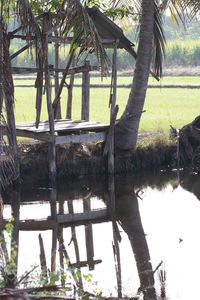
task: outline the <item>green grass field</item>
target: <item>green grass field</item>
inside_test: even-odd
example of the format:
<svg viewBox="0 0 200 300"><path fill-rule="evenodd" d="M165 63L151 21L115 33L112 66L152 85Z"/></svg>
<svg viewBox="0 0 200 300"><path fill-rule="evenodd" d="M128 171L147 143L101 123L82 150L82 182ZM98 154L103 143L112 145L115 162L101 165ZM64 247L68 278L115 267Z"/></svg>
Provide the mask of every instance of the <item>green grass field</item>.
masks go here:
<svg viewBox="0 0 200 300"><path fill-rule="evenodd" d="M179 128L191 121L200 113L200 89L148 89L145 105L146 112L143 114L140 127L140 131L161 131L168 132L171 124L175 127ZM16 121L20 122L27 121L35 121L35 88L15 88L15 96L16 100L15 105ZM90 107L90 120L100 121L105 123L109 122L109 110L108 106L109 98L109 88L91 88ZM200 77L165 77L159 84L200 84ZM119 107L118 119L125 108L129 93L129 89L123 89L119 88L117 92L117 103ZM81 88L74 88L73 105L73 119L80 119ZM66 108L67 90L68 89L64 88L61 101L63 118L65 117ZM47 119L46 98L43 96L43 103L41 120ZM118 77L118 83L125 84L131 83L131 77ZM20 80L15 80L15 84L33 84L34 80L28 80L24 81ZM101 83L101 79L95 78L91 78L91 83ZM155 79L150 78L149 83L158 84ZM77 78L75 83L80 83L82 78ZM103 83L109 83L111 79L103 80Z"/></svg>

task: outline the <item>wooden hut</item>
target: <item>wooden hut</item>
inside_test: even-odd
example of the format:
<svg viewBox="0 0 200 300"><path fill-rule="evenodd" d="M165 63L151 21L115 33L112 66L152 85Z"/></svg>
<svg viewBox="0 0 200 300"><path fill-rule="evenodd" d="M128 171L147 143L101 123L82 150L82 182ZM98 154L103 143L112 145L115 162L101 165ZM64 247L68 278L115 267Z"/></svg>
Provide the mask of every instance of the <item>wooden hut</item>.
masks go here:
<svg viewBox="0 0 200 300"><path fill-rule="evenodd" d="M56 145L60 145L70 143L79 143L101 141L105 141L104 155L108 155L108 173L114 173L114 126L117 113L116 101L117 83L117 48L123 48L131 54L135 58L136 54L133 48L134 45L125 37L122 30L113 22L96 8L88 8L88 13L95 25L102 40L102 43L105 48L113 48L112 71L111 79L110 96L110 124L104 124L94 121L89 121L90 84L90 72L99 68L91 66L88 60L81 66L73 66L73 55L70 55L65 69L59 68L58 43L63 41L62 37L51 34L56 31L53 20L58 19L60 16L50 13L44 13L38 17L43 24L43 39L44 43L43 47L46 52L45 61L37 60L36 68L29 67L25 68L21 67L12 67L12 74L26 74L37 73L35 85L37 90L36 95L36 118L35 122L17 123L14 124L14 113L12 108L9 113L11 120L8 124L12 129L12 135L31 138L43 142L49 143L49 170L51 185L55 187L56 181ZM61 114L59 110L59 103L62 90L65 82L66 76L72 75L82 73L82 97L81 120L71 120L71 118L61 119ZM48 111L48 120L44 121L40 121L40 117L42 98L43 82L45 82L46 95ZM49 66L48 57L48 43L55 43L56 54L55 66ZM7 39L21 39L26 40L27 37L21 34L21 26L15 30L8 33ZM50 78L50 72L54 72L55 76L55 98L52 102ZM11 60L31 46L30 39L34 42L35 36L29 37L29 43L10 56ZM69 99L72 94L72 83L69 87ZM70 43L72 39L68 38L63 42ZM17 148L14 147L15 157L17 157ZM59 83L59 74L63 76ZM70 104L69 106L68 117L70 117ZM13 136L13 141L17 138Z"/></svg>

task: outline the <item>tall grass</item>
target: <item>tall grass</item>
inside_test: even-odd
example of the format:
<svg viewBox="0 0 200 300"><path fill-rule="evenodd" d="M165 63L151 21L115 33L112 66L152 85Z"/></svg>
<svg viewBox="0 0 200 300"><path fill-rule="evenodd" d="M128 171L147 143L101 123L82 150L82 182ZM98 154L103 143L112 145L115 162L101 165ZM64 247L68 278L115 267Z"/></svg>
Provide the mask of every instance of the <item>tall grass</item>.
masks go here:
<svg viewBox="0 0 200 300"><path fill-rule="evenodd" d="M166 47L166 65L174 65L195 66L200 65L200 40L175 40L171 41L168 41Z"/></svg>
<svg viewBox="0 0 200 300"><path fill-rule="evenodd" d="M167 41L166 48L166 56L165 65L168 66L174 65L172 66L200 66L200 40L186 40L175 40ZM135 61L132 56L125 51L119 48L118 55L118 69L121 70L133 69ZM34 65L34 60L35 59L31 60L31 51L26 51L20 55L13 60L13 65L22 66L29 65ZM66 64L68 53L69 48L66 44L65 48L63 45L60 49L60 67L64 67ZM53 45L49 45L49 63L54 65L54 49ZM11 53L15 52L20 46L12 43L11 46ZM89 58L91 58L91 64L96 65L97 62L94 56ZM110 48L108 51L108 55L111 59L112 55L112 51ZM34 50L32 53L34 58Z"/></svg>

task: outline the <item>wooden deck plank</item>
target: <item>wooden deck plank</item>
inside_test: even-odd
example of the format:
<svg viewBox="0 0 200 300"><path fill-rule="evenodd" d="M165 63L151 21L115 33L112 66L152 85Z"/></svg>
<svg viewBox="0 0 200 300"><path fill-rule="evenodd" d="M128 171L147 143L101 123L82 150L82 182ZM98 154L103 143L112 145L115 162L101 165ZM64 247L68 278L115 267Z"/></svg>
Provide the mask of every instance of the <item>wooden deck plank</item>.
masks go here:
<svg viewBox="0 0 200 300"><path fill-rule="evenodd" d="M82 130L85 131L93 131L95 132L101 130L106 129L110 126L108 124L104 124L96 122L73 122L75 123L69 122L60 122L55 123L55 131L58 132L66 131L66 135L68 133ZM20 130L23 131L31 132L36 133L42 133L49 132L49 124L47 123L45 123L37 128L34 126L24 126L24 124L20 124L18 123L17 122L16 127L20 134Z"/></svg>
<svg viewBox="0 0 200 300"><path fill-rule="evenodd" d="M77 120L61 119L56 119L54 122L55 125L60 124L73 124L87 122L84 120ZM23 128L23 129L31 127L36 128L35 126L35 122L17 122L16 125L17 128ZM38 128L42 128L49 125L49 121L47 120L48 121L44 120L46 121L40 121L39 126L38 124Z"/></svg>

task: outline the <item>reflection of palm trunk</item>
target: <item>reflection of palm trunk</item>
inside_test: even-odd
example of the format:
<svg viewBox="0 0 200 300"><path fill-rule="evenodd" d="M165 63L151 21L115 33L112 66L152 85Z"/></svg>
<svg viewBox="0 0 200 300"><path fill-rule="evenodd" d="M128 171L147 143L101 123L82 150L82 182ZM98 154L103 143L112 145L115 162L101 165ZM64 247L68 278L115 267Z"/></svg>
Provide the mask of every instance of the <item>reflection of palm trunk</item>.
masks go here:
<svg viewBox="0 0 200 300"><path fill-rule="evenodd" d="M124 230L128 235L133 251L135 258L139 276L141 287L140 287L144 294L144 299L148 300L152 299L153 300L157 299L155 290L154 285L154 279L152 267L150 259L150 255L142 224L140 215L139 210L137 198L133 190L133 187L129 184L128 186L123 184L121 190L119 184L117 187L118 190L116 194L116 209L119 219Z"/></svg>

